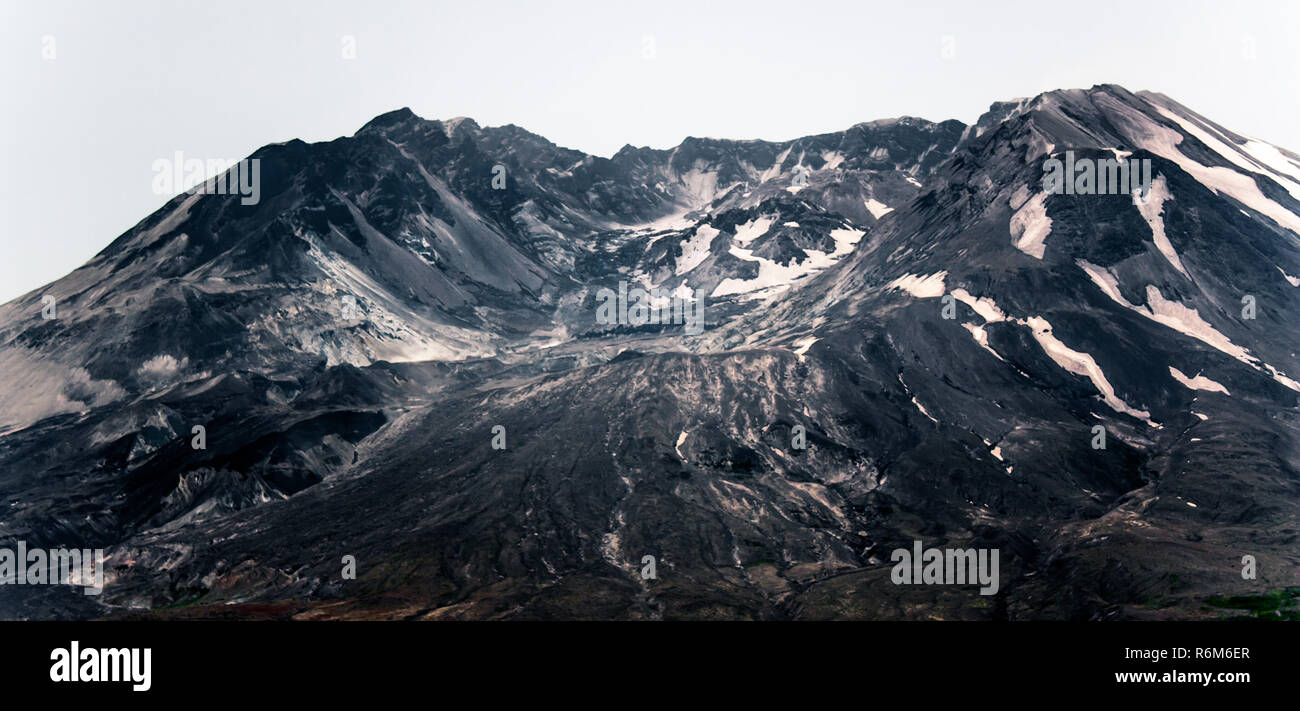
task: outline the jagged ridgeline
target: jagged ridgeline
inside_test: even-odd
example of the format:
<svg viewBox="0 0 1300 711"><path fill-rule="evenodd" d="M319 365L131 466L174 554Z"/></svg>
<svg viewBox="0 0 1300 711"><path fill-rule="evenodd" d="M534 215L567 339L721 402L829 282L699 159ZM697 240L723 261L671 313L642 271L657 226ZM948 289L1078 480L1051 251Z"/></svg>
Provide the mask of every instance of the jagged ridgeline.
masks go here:
<svg viewBox="0 0 1300 711"><path fill-rule="evenodd" d="M1220 602L1272 595L1295 583L1300 444L1300 156L1229 130L1164 96L1107 85L997 103L974 125L899 117L785 142L691 138L668 150L626 146L608 159L560 147L523 129L389 112L334 142L273 144L256 151L256 197L206 190L180 193L68 276L0 307L0 547L103 549L103 592L86 596L74 585L0 585L0 617L575 618L845 619L1214 618L1239 614ZM917 571L900 584L898 550Z"/></svg>

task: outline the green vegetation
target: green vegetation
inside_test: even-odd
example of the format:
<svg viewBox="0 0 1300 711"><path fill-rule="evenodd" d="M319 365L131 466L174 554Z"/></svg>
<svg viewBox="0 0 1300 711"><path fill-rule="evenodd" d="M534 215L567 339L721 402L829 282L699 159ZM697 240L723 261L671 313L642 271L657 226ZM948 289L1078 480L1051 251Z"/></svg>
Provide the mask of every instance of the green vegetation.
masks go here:
<svg viewBox="0 0 1300 711"><path fill-rule="evenodd" d="M1245 611L1256 619L1267 620L1277 620L1300 621L1300 587L1289 587L1260 595L1216 596L1205 600L1207 604L1216 608Z"/></svg>
<svg viewBox="0 0 1300 711"><path fill-rule="evenodd" d="M175 602L159 608L165 610L182 609L196 604L205 594L207 590L199 590L197 591L190 591Z"/></svg>

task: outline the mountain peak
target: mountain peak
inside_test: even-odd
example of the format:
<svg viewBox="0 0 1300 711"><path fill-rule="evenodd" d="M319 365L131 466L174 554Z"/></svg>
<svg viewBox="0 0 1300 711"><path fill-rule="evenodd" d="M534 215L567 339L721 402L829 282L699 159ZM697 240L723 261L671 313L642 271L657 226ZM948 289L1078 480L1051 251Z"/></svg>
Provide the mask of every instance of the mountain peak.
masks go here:
<svg viewBox="0 0 1300 711"><path fill-rule="evenodd" d="M424 120L407 107L402 107L379 115L367 122L357 133L365 132L370 129L374 129L385 128L405 123L414 120Z"/></svg>
<svg viewBox="0 0 1300 711"><path fill-rule="evenodd" d="M477 122L470 118L461 116L462 117L455 117L441 121L444 131L450 139L463 129L470 131L472 133L476 133L482 128Z"/></svg>

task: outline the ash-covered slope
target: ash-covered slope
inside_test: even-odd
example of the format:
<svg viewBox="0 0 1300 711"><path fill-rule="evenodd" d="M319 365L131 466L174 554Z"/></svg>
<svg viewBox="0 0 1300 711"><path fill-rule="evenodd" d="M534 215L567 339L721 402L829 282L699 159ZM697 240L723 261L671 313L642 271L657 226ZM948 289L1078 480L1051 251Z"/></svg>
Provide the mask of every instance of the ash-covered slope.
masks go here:
<svg viewBox="0 0 1300 711"><path fill-rule="evenodd" d="M1224 588L1240 592L1295 585L1297 417L1300 297L1294 277L1300 245L1287 217L1300 211L1291 194L1300 170L1289 159L1277 161L1262 144L1235 137L1164 98L1102 85L1087 91L1053 92L999 111L999 120L985 119L936 176L935 188L883 222L851 256L765 312L716 329L710 339L715 346L774 343L803 351L808 360L840 359L846 348L876 335L879 345L872 357L899 375L896 383L879 385L912 403L952 443L969 437L983 443L1009 480L999 487L1069 483L1040 502L1091 514L1051 514L1024 531L1039 542L1023 596L1041 595L1042 615L1145 614L1130 607L1157 600L1182 614L1199 614L1198 601ZM1125 195L1044 194L1042 162L1068 151L1083 159L1123 154L1152 161L1154 185L1144 205ZM1002 508L1005 492L965 497L971 522L997 511L998 528L1022 527L1035 507ZM1239 575L1244 554L1270 559L1262 580L1246 582ZM964 468L948 459L922 482ZM1109 435L1105 452L1091 449L1098 425Z"/></svg>
<svg viewBox="0 0 1300 711"><path fill-rule="evenodd" d="M261 162L260 202L246 206L239 195L180 194L69 276L0 307L0 431L12 431L51 415L79 412L185 383L198 383L232 370L290 374L321 365L490 357L535 342L552 343L574 315L563 308L595 280L624 273L646 261L640 255L609 253L615 243L675 225L693 231L707 219L722 191L785 195L798 167L808 165L812 186L790 211L800 215L807 203L833 209L846 189L815 188L839 175L852 176L858 217L877 183L890 200L911 198L913 175L926 176L954 144L960 128L908 118L785 143L689 139L674 151L624 150L609 160L565 149L516 127L480 128L472 120L427 121L404 109L376 118L351 137L311 146L298 141L265 147L251 156ZM815 270L803 250L787 246L772 253L793 275ZM695 286L754 271L756 263L724 265L694 280ZM679 259L687 248L688 236L663 242L654 259ZM800 242L830 250L830 237L815 235ZM756 209L759 201L735 198L726 207ZM58 318L46 320L43 309L52 297ZM577 316L580 330L591 326L590 314Z"/></svg>
<svg viewBox="0 0 1300 711"><path fill-rule="evenodd" d="M1002 618L1202 615L1206 597L1295 585L1297 450L1300 158L1221 128L1165 97L1103 86L996 104L974 127L901 118L783 143L689 139L672 151L626 148L608 160L561 148L516 127L484 128L467 119L428 122L404 110L380 116L349 139L263 148L263 203L250 207L220 196L180 196L70 277L1 308L0 357L15 365L0 388L8 434L0 438L1 538L109 547L110 585L99 599L64 590L0 589L4 616L96 616L126 613L410 617ZM1000 591L988 598L968 587L892 585L890 552L917 539L931 546L999 548ZM706 300L706 329L597 323L594 293L624 282ZM1043 162L1073 157L1150 159L1153 181L1148 196L1045 194ZM60 319L40 322L41 294L58 296ZM1243 554L1259 559L1259 580L1240 578ZM357 557L357 580L340 577L343 555ZM191 426L206 427L207 449L190 447ZM644 555L658 560L658 579L640 577ZM339 316L344 295L360 307L351 321ZM795 427L807 430L807 449L792 446Z"/></svg>

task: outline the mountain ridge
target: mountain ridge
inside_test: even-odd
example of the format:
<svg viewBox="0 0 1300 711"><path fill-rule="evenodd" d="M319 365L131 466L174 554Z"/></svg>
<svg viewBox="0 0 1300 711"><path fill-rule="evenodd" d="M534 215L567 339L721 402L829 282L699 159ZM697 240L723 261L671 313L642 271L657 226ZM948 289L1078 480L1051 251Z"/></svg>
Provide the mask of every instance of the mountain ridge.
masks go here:
<svg viewBox="0 0 1300 711"><path fill-rule="evenodd" d="M244 206L232 195L178 195L65 279L0 306L0 498L8 507L0 538L92 541L109 549L110 585L101 598L0 589L0 617L149 615L428 618L1080 619L1206 617L1204 599L1295 584L1293 541L1300 489L1297 338L1300 158L1227 130L1162 96L1101 85L994 104L974 125L888 120L783 142L687 139L673 149L630 149L605 159L560 147L519 127L422 119L405 107L375 117L349 138L262 147L262 203ZM913 542L1003 550L1003 584L991 601L962 589L893 586L888 554ZM1042 188L1043 161L1069 152L1095 160L1123 153L1153 163L1151 202L1120 195L1053 195ZM673 323L601 323L595 294L624 284L698 300L707 319L700 334ZM1242 580L1236 561L1246 552L1260 559L1261 580ZM340 555L360 560L357 581L338 577ZM639 577L642 555L661 561L658 581ZM43 294L55 295L59 317L42 319ZM207 449L191 448L191 426L206 427ZM504 189L493 188L494 165L506 165Z"/></svg>

